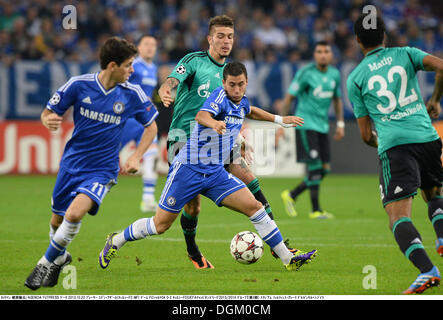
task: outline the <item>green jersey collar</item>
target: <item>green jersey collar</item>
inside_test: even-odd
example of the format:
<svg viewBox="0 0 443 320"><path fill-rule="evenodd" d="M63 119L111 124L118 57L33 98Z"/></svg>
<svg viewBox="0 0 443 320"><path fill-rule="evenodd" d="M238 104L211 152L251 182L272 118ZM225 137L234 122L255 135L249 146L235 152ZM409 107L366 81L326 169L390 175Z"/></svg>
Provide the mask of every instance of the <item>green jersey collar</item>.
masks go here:
<svg viewBox="0 0 443 320"><path fill-rule="evenodd" d="M225 65L226 63L221 64L214 60L211 56L209 52L209 51L210 50L206 51L209 58L214 64L220 67L226 66Z"/></svg>
<svg viewBox="0 0 443 320"><path fill-rule="evenodd" d="M368 56L373 54L385 48L382 46L380 47L379 47L375 49L372 50L366 54L366 57L368 57Z"/></svg>

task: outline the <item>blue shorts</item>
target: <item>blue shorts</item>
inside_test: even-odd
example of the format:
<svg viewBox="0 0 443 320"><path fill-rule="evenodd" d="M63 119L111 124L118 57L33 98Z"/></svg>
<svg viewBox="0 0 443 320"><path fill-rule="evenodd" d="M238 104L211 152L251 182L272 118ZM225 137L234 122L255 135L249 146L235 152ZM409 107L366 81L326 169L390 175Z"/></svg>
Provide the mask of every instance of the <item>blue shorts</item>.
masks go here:
<svg viewBox="0 0 443 320"><path fill-rule="evenodd" d="M211 199L216 204L220 206L224 198L236 191L246 187L244 183L236 177L226 171L222 165L220 169L212 173L206 174L190 169L191 165L184 165L179 162L174 162L169 169L167 180L159 201L159 207L169 212L175 213L179 213L186 203L193 199L199 194L201 194Z"/></svg>
<svg viewBox="0 0 443 320"><path fill-rule="evenodd" d="M130 142L131 141L135 141L136 145L138 145L145 129L142 124L141 124L136 120L133 118L129 118L126 122L122 132L122 135L120 149L121 149L126 146L126 144ZM157 137L155 137L152 143L155 144L158 144Z"/></svg>
<svg viewBox="0 0 443 320"><path fill-rule="evenodd" d="M71 174L62 168L60 168L58 173L51 200L51 208L53 213L64 217L66 211L74 198L80 193L85 194L95 202L95 206L88 212L92 215L95 215L98 211L99 207L105 196L108 193L112 186L116 184L116 180L104 175L94 173L80 176Z"/></svg>

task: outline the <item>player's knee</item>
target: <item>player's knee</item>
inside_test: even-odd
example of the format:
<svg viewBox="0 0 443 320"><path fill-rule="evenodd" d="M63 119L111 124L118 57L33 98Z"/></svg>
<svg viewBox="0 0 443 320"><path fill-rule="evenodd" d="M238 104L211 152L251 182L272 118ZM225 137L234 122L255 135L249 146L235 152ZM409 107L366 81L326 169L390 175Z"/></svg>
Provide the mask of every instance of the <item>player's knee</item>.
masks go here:
<svg viewBox="0 0 443 320"><path fill-rule="evenodd" d="M192 216L195 217L200 213L200 204L198 203L190 203L192 204L187 204L184 208L187 214Z"/></svg>
<svg viewBox="0 0 443 320"><path fill-rule="evenodd" d="M424 201L427 202L428 202L434 199L438 196L441 196L441 187L438 187L437 186L430 188L426 189L422 189L422 196Z"/></svg>
<svg viewBox="0 0 443 320"><path fill-rule="evenodd" d="M85 213L74 210L70 210L66 212L65 217L68 221L73 223L77 223L81 221Z"/></svg>
<svg viewBox="0 0 443 320"><path fill-rule="evenodd" d="M159 224L155 224L156 230L159 235L164 233L170 228L171 224L165 223L157 223Z"/></svg>
<svg viewBox="0 0 443 320"><path fill-rule="evenodd" d="M247 215L250 216L254 215L255 213L263 208L263 204L258 201L254 199L254 201L249 202L245 210Z"/></svg>

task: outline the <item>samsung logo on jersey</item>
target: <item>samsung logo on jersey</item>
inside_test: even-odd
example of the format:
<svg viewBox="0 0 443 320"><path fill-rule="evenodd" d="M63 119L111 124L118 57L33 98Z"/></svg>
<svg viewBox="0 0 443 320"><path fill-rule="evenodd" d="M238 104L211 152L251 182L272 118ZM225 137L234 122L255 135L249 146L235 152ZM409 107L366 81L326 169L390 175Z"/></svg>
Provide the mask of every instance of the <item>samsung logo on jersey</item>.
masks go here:
<svg viewBox="0 0 443 320"><path fill-rule="evenodd" d="M381 61L372 63L373 64L368 64L370 71L374 71L377 70L386 65L391 65L393 60L392 57L384 57Z"/></svg>
<svg viewBox="0 0 443 320"><path fill-rule="evenodd" d="M239 118L231 116L226 116L224 120L225 123L229 124L240 125L242 124L244 119L243 118Z"/></svg>
<svg viewBox="0 0 443 320"><path fill-rule="evenodd" d="M111 124L120 124L121 118L120 116L110 115L111 114L100 113L96 111L93 111L83 107L80 107L80 114L85 117L89 119Z"/></svg>

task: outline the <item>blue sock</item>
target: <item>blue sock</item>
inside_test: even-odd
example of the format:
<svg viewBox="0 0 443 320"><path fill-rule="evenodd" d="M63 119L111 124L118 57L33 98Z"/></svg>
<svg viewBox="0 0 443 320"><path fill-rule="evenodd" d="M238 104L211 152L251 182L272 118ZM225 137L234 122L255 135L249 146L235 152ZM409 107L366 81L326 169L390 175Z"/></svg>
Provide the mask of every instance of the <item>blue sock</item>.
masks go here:
<svg viewBox="0 0 443 320"><path fill-rule="evenodd" d="M45 258L50 262L54 262L55 259L59 256L63 254L66 250L65 248L59 245L52 240L51 240L50 244L47 249L45 253Z"/></svg>

